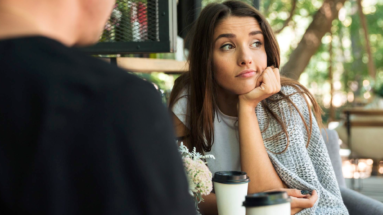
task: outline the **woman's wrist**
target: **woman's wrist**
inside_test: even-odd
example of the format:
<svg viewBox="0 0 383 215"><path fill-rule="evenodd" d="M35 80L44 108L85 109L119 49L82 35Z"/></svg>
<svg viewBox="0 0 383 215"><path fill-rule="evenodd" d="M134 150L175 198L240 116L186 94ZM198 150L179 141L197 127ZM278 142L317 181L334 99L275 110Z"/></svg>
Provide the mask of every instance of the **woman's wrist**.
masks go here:
<svg viewBox="0 0 383 215"><path fill-rule="evenodd" d="M258 105L260 101L256 100L249 100L244 98L243 99L240 95L238 101L238 106L249 107L256 108L257 104Z"/></svg>
<svg viewBox="0 0 383 215"><path fill-rule="evenodd" d="M238 106L238 112L255 112L255 109L259 102L255 101L246 101L239 99Z"/></svg>

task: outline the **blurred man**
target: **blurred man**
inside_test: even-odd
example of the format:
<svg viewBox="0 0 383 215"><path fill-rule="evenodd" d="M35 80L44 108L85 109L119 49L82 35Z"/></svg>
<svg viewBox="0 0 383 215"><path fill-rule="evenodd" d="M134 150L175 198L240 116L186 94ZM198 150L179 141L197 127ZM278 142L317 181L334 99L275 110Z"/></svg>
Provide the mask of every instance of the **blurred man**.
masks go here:
<svg viewBox="0 0 383 215"><path fill-rule="evenodd" d="M194 207L187 190L187 182L173 136L167 112L153 86L117 68L81 53L70 47L76 45L88 45L97 41L115 3L113 0L0 0L0 214L48 214L52 215L95 214L155 214L182 215L193 214Z"/></svg>

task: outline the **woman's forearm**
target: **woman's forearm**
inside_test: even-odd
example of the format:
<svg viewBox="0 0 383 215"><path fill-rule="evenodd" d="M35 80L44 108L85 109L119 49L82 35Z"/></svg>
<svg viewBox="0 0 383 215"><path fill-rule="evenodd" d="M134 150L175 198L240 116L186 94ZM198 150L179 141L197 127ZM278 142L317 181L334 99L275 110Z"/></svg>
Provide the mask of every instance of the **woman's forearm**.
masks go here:
<svg viewBox="0 0 383 215"><path fill-rule="evenodd" d="M203 196L204 201L200 203L199 204L199 208L202 215L217 215L218 213L216 197L215 193L210 193L209 195L205 196Z"/></svg>
<svg viewBox="0 0 383 215"><path fill-rule="evenodd" d="M246 172L250 178L250 181L248 191L250 193L260 192L285 187L274 168L268 156L262 137L254 107L249 106L239 103L238 109L239 113L239 133L240 145L241 165L242 171Z"/></svg>

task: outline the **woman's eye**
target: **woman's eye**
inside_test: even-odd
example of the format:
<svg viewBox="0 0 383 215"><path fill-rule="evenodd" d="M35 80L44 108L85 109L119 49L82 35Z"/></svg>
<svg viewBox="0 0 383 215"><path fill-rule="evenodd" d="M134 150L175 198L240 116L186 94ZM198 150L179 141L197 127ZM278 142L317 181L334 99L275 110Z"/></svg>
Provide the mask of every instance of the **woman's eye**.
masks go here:
<svg viewBox="0 0 383 215"><path fill-rule="evenodd" d="M250 46L255 47L257 48L261 46L263 44L259 41L255 41L257 42L251 43L253 44Z"/></svg>
<svg viewBox="0 0 383 215"><path fill-rule="evenodd" d="M220 47L222 48L220 49L225 50L229 50L233 48L233 45L229 44L226 44Z"/></svg>

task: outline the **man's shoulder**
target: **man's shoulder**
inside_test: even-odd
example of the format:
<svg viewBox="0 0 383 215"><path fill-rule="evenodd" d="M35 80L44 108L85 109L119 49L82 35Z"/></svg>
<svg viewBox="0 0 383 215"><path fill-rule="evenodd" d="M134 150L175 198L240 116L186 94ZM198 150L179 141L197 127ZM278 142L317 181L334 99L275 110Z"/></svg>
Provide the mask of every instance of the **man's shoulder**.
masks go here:
<svg viewBox="0 0 383 215"><path fill-rule="evenodd" d="M123 69L97 58L86 56L82 53L79 53L79 58L84 60L77 65L77 67L80 68L78 72L85 72L79 76L85 81L87 85L94 85L101 90L113 93L114 95L119 94L121 97L131 101L136 100L141 100L142 97L148 100L159 98L159 93L155 89L152 83L144 80L134 74L129 73L129 71ZM87 67L87 69L80 69Z"/></svg>
<svg viewBox="0 0 383 215"><path fill-rule="evenodd" d="M30 37L28 38L22 38L12 39L4 41L0 41L0 45L3 49L0 52L3 57L1 61L8 70L3 73L8 73L9 76L16 76L25 78L31 82L35 81L43 85L47 84L52 85L52 84L59 85L69 83L73 83L94 89L99 89L114 88L125 84L124 88L136 88L136 90L148 87L148 83L120 68L102 60L92 57L76 48L70 48L65 46L58 42L48 38L42 37Z"/></svg>

